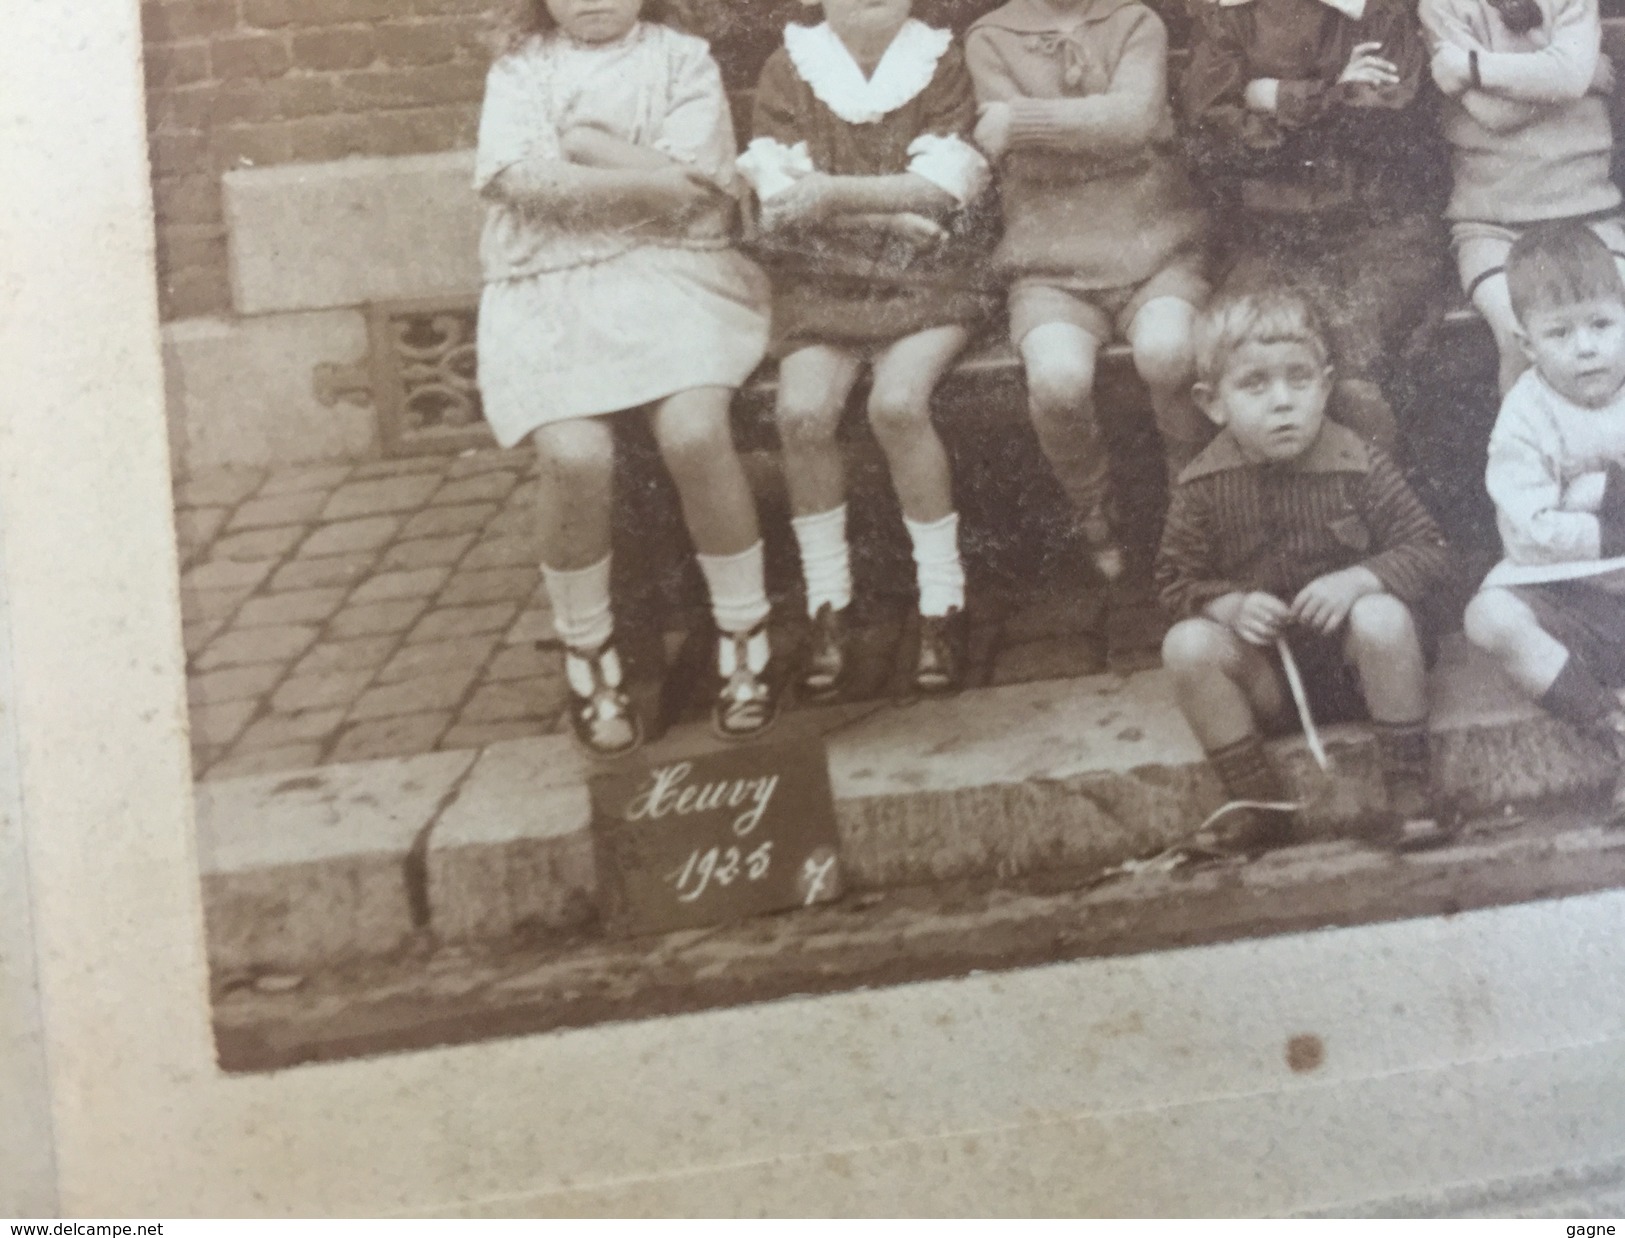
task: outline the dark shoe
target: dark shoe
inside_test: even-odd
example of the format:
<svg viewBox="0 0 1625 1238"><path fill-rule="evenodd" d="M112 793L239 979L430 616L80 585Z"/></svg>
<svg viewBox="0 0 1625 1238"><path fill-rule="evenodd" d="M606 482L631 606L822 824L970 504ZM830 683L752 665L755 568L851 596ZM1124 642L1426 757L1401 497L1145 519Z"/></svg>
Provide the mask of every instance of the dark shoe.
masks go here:
<svg viewBox="0 0 1625 1238"><path fill-rule="evenodd" d="M921 616L919 624L919 643L913 680L916 690L926 694L942 694L955 691L960 687L965 657L966 635L966 619L962 610L956 607L943 616Z"/></svg>
<svg viewBox="0 0 1625 1238"><path fill-rule="evenodd" d="M846 610L835 610L829 603L823 603L812 618L801 685L801 695L807 701L817 703L835 699L842 691L848 668Z"/></svg>
<svg viewBox="0 0 1625 1238"><path fill-rule="evenodd" d="M751 740L765 733L775 721L779 710L780 694L767 642L767 629L765 621L746 633L721 633L718 650L718 671L722 682L713 707L713 729L720 738L735 741ZM758 649L752 658L752 644Z"/></svg>
<svg viewBox="0 0 1625 1238"><path fill-rule="evenodd" d="M587 754L597 759L608 759L626 755L639 747L643 739L642 725L632 700L623 687L623 674L618 654L610 641L593 651L565 650L567 684L570 690L569 716L574 737Z"/></svg>
<svg viewBox="0 0 1625 1238"><path fill-rule="evenodd" d="M1625 828L1625 712L1616 712L1607 716L1594 727L1582 729L1609 754L1615 772L1611 786L1608 806L1605 812L1604 824L1611 828Z"/></svg>

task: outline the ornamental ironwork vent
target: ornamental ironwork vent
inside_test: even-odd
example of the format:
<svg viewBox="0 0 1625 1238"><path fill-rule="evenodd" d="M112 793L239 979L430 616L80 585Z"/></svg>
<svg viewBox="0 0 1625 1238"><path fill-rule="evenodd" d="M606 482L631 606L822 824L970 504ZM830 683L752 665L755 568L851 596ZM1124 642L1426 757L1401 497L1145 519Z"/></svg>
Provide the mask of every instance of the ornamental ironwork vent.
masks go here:
<svg viewBox="0 0 1625 1238"><path fill-rule="evenodd" d="M383 449L388 456L458 451L494 442L484 419L477 381L476 338L478 302L470 300L378 304L369 309L370 350L373 369L372 382Z"/></svg>

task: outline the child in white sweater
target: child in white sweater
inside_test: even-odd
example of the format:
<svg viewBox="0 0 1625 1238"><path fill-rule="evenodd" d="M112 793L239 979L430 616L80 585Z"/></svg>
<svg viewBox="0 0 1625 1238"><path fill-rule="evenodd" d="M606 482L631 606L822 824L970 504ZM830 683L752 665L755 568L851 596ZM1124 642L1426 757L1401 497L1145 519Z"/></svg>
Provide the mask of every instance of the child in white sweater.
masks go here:
<svg viewBox="0 0 1625 1238"><path fill-rule="evenodd" d="M1487 478L1506 552L1466 611L1468 638L1495 656L1516 684L1554 715L1603 744L1625 765L1625 715L1614 692L1625 685L1625 359L1625 284L1606 245L1584 224L1572 221L1529 229L1510 247L1506 277L1519 340L1534 368L1518 379L1504 402L1490 441ZM1612 793L1614 818L1625 823L1625 778Z"/></svg>

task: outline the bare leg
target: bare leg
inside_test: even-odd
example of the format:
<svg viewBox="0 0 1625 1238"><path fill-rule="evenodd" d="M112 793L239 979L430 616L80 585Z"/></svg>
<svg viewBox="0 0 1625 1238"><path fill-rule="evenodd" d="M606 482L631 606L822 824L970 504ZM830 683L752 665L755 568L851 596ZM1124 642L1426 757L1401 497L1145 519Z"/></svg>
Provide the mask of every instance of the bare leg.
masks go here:
<svg viewBox="0 0 1625 1238"><path fill-rule="evenodd" d="M1427 717L1426 670L1420 641L1412 614L1403 602L1389 594L1376 594L1359 599L1349 613L1345 643L1346 654L1358 670L1368 709L1374 722L1409 725Z"/></svg>
<svg viewBox="0 0 1625 1238"><path fill-rule="evenodd" d="M557 570L572 571L597 563L611 552L610 524L614 460L612 432L602 419L582 418L542 426L532 436L540 467L537 512L544 564Z"/></svg>
<svg viewBox="0 0 1625 1238"><path fill-rule="evenodd" d="M840 417L859 373L861 362L852 353L822 345L799 350L784 358L780 365L776 416L782 444L785 472L793 514L806 515L826 512L843 504L845 493L843 462L836 435Z"/></svg>
<svg viewBox="0 0 1625 1238"><path fill-rule="evenodd" d="M689 531L699 554L723 556L737 554L758 543L760 536L754 500L733 442L729 412L734 391L721 387L704 387L676 393L652 410L653 429L665 464L677 487Z"/></svg>
<svg viewBox="0 0 1625 1238"><path fill-rule="evenodd" d="M1064 492L1085 518L1099 510L1105 501L1109 482L1105 445L1095 416L1092 393L1099 342L1092 334L1072 323L1045 323L1028 332L1019 343L1026 373L1029 413L1039 444Z"/></svg>
<svg viewBox="0 0 1625 1238"><path fill-rule="evenodd" d="M1555 682L1569 658L1568 650L1544 629L1529 606L1510 590L1491 588L1477 594L1467 608L1464 622L1465 632L1471 642L1492 655L1516 684L1533 699L1539 700Z"/></svg>
<svg viewBox="0 0 1625 1238"><path fill-rule="evenodd" d="M1260 721L1278 717L1288 708L1273 667L1264 651L1243 641L1229 629L1207 618L1194 618L1177 623L1166 635L1162 650L1163 663L1174 678L1176 701L1204 750L1211 753L1231 746L1258 734Z"/></svg>
<svg viewBox="0 0 1625 1238"><path fill-rule="evenodd" d="M1195 374L1194 331L1197 309L1178 297L1160 297L1146 303L1135 316L1127 331L1136 369L1147 385L1155 420L1163 444L1171 480L1200 452L1212 435L1212 426L1195 404L1190 393Z"/></svg>
<svg viewBox="0 0 1625 1238"><path fill-rule="evenodd" d="M924 331L891 344L875 361L873 383L868 406L869 420L887 460L904 515L911 520L922 523L940 520L954 512L950 472L945 449L930 419L930 400L938 383L968 342L969 334L965 327L954 325Z"/></svg>

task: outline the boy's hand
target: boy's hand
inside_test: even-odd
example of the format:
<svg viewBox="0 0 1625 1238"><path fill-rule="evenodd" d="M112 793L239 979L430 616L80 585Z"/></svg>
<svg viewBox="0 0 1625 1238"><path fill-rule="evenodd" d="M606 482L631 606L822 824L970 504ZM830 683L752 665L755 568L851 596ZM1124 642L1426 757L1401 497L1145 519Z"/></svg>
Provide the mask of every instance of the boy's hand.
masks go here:
<svg viewBox="0 0 1625 1238"><path fill-rule="evenodd" d="M1445 43L1440 46L1431 59L1431 73L1440 90L1448 96L1456 96L1465 92L1471 84L1471 72L1469 52L1452 44Z"/></svg>
<svg viewBox="0 0 1625 1238"><path fill-rule="evenodd" d="M973 140L989 159L995 163L1002 159L1008 151L1011 143L1012 111L1009 104L1004 102L995 102L984 106L973 134Z"/></svg>
<svg viewBox="0 0 1625 1238"><path fill-rule="evenodd" d="M1307 584L1293 601L1290 612L1293 620L1325 635L1333 634L1345 622L1352 607L1361 598L1382 590L1381 583L1366 569L1357 567L1327 574Z"/></svg>
<svg viewBox="0 0 1625 1238"><path fill-rule="evenodd" d="M1271 77L1249 80L1244 92L1244 104L1251 111L1274 114L1277 110L1280 80Z"/></svg>
<svg viewBox="0 0 1625 1238"><path fill-rule="evenodd" d="M834 182L832 176L815 172L798 178L792 186L773 196L763 205L762 222L764 227L770 229L793 225L817 224L826 221L834 212Z"/></svg>
<svg viewBox="0 0 1625 1238"><path fill-rule="evenodd" d="M1232 630L1245 641L1256 646L1267 646L1273 643L1292 616L1289 609L1279 598L1265 592L1254 592L1245 595L1231 621Z"/></svg>
<svg viewBox="0 0 1625 1238"><path fill-rule="evenodd" d="M1338 84L1361 84L1378 87L1396 85L1400 82L1399 68L1391 61L1376 54L1383 48L1380 42L1367 42L1356 45L1351 52L1350 58L1338 80Z"/></svg>

